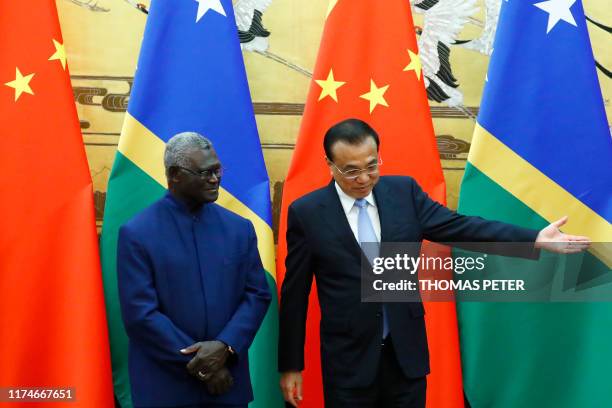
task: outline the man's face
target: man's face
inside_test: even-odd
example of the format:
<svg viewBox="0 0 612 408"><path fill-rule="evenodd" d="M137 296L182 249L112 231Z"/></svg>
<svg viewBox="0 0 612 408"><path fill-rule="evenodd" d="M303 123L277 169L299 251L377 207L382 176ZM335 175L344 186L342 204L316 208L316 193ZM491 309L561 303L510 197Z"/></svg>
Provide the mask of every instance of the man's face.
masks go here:
<svg viewBox="0 0 612 408"><path fill-rule="evenodd" d="M373 169L378 163L378 155L376 143L373 138L367 137L362 144L353 145L340 141L331 146L331 150L333 157L333 163L328 157L328 164L330 168L331 175L345 193L354 199L365 198L370 193L380 177L377 170L372 174L368 174L367 168ZM351 172L356 170L359 171L359 176L353 179L347 178L343 173Z"/></svg>
<svg viewBox="0 0 612 408"><path fill-rule="evenodd" d="M205 203L213 202L217 200L219 193L220 178L215 175L213 171L221 168L221 164L215 152L212 148L207 150L197 149L191 151L187 153L188 165L184 168L176 168L171 177L173 186L173 193L179 198L194 206L200 206ZM200 173L208 173L208 175L203 175Z"/></svg>

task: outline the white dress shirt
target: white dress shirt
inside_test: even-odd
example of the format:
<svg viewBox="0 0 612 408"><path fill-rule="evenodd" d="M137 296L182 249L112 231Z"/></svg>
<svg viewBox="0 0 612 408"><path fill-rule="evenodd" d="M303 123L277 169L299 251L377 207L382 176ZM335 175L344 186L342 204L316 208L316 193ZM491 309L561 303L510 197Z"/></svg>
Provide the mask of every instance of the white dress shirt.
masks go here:
<svg viewBox="0 0 612 408"><path fill-rule="evenodd" d="M335 181L334 183L335 187L349 224L356 240L359 244L358 231L358 220L359 208L354 205L356 200L345 193ZM379 243L381 239L381 230L379 214L373 194L370 191L370 194L364 198L368 202L367 211Z"/></svg>

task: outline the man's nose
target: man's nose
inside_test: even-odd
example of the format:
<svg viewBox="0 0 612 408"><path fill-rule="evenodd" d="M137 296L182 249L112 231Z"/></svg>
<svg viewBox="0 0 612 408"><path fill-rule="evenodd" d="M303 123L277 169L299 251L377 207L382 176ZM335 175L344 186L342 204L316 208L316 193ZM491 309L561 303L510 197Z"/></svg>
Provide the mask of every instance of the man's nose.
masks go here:
<svg viewBox="0 0 612 408"><path fill-rule="evenodd" d="M369 181L370 177L370 176L367 172L363 171L365 172L360 173L356 180L361 183L365 183Z"/></svg>

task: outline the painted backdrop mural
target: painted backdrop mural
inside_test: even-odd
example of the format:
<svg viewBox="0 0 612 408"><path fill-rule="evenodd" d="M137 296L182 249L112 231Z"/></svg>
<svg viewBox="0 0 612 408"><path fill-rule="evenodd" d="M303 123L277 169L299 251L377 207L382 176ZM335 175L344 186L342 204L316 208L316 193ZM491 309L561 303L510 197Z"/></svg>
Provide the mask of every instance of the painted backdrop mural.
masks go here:
<svg viewBox="0 0 612 408"><path fill-rule="evenodd" d="M78 112L96 193L97 217L100 227L107 182L128 101L148 8L150 1L118 0L57 0ZM279 207L280 193L298 131L303 107L328 5L328 0L240 0L234 1L259 131L270 178L275 212ZM448 190L448 204L456 208L459 183L463 173L488 64L501 0L410 0L413 8L423 70ZM589 28L609 120L612 116L609 97L612 93L612 57L610 36L612 13L607 0L584 0L584 6L590 23Z"/></svg>

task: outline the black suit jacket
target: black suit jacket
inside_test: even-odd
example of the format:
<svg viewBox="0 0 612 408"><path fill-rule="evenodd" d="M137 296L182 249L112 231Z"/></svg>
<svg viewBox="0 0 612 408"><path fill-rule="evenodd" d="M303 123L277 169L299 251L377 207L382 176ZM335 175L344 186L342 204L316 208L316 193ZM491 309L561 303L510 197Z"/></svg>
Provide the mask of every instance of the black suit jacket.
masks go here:
<svg viewBox="0 0 612 408"><path fill-rule="evenodd" d="M321 316L320 328L322 369L324 382L331 385L350 388L368 386L375 380L381 352L382 324L382 304L361 302L361 248L352 233L333 182L292 202L288 210L286 273L281 292L279 347L279 371L300 371L304 369L304 349L306 316L312 277L316 277ZM373 190L380 218L382 242L417 242L424 239L443 242L462 241L501 241L534 242L538 231L516 227L508 224L459 215L429 198L411 177L387 176L381 178ZM424 309L422 303L387 303L386 307L391 336L398 360L404 374L411 379L429 374L429 360L424 318Z"/></svg>

